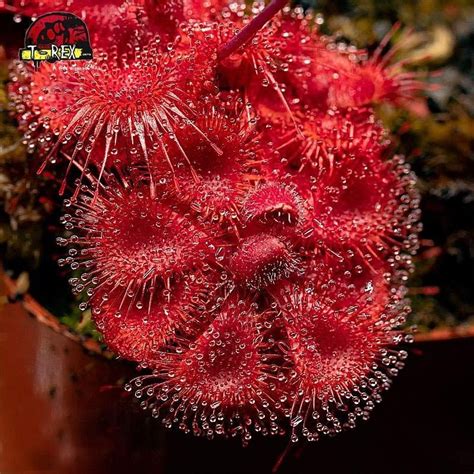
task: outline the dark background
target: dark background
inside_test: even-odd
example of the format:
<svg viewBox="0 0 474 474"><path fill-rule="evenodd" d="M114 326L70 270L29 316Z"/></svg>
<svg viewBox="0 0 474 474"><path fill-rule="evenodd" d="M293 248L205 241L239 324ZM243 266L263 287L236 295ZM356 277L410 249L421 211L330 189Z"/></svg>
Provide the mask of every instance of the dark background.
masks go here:
<svg viewBox="0 0 474 474"><path fill-rule="evenodd" d="M138 407L121 388L123 381L132 376L134 368L124 363L112 362L86 354L80 346L31 319L18 304L0 308L0 473L46 472L85 473L270 473L287 446L286 439L256 440L243 449L238 442L201 440L164 430ZM443 86L443 92L431 93L428 102L430 115L422 118L391 111L381 111L388 126L396 130L396 148L407 155L420 178L424 227L421 252L412 282L413 319L423 331L471 324L474 312L474 127L473 70L474 20L472 0L393 0L321 1L315 6L326 15L325 30L337 32L339 39L372 49L396 20L426 33L427 46L436 42L436 27L446 28L454 42L448 55L439 55L419 68L441 71L436 81ZM441 473L474 473L474 338L413 343L407 364L368 422L361 422L356 430L313 444L302 443L291 447L279 465L279 473L354 473L358 474ZM65 294L66 280L51 280L56 272L54 240L59 209L50 214L44 210L44 200L56 194L54 188L40 181L20 150L9 163L0 158L0 257L16 275L25 270L30 273L31 289L72 327L82 320L79 312L64 314L68 303L57 298ZM17 217L4 192L5 178L30 200L32 183L37 183L33 200L25 209L42 215L40 222L26 219L17 230L10 223ZM5 45L5 57L15 55L26 24L14 24L11 17L0 17L0 44ZM6 99L0 95L0 144L11 144L11 124L6 124Z"/></svg>

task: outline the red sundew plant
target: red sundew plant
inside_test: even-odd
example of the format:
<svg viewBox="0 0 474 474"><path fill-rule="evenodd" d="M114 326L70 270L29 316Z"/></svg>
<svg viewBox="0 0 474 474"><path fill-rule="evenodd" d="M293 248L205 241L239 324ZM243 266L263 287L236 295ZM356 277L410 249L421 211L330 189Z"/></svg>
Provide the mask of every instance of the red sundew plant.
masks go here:
<svg viewBox="0 0 474 474"><path fill-rule="evenodd" d="M428 85L422 79L427 76L420 72L407 71L403 69L407 61L395 59L406 41L410 39L410 32L385 54L383 52L389 41L399 28L401 24L396 24L383 40L372 56L364 58L357 63L358 67L354 67L354 61L347 61L333 77L335 84L329 87L328 104L339 107L347 107L368 105L383 102L388 102L401 107L413 108L412 101L418 102L416 98L418 92L432 88L434 85ZM427 108L423 103L421 108Z"/></svg>
<svg viewBox="0 0 474 474"><path fill-rule="evenodd" d="M182 4L182 9L184 17L189 20L203 20L207 21L222 18L222 12L228 5L227 0L184 0L175 2L178 4Z"/></svg>
<svg viewBox="0 0 474 474"><path fill-rule="evenodd" d="M97 59L86 64L74 62L49 66L50 85L45 86L45 71L35 72L21 81L24 88L29 81L30 93L16 92L19 76L13 74L12 97L18 109L32 111L34 115L28 114L23 127L29 131L40 128L39 138L53 143L43 166L60 151L71 149L71 166L80 154L84 155L84 167L94 161L98 168L100 177L108 165L121 164L122 158L133 162L138 154L149 166L151 153L154 148L164 147L163 136L172 137L181 150L175 134L176 128L185 123L205 137L191 119L197 113L192 110L193 98L202 93L209 73L206 65L209 61L203 52L199 53L195 47L189 46L185 53L162 53L158 39L143 47L139 53L131 52L131 58L124 59L116 54L96 51ZM65 93L66 99L58 103L57 96ZM154 193L153 179L151 175L151 188ZM25 66L19 65L21 71Z"/></svg>
<svg viewBox="0 0 474 474"><path fill-rule="evenodd" d="M165 347L152 364L155 368L152 375L137 378L134 382L143 398L143 408L151 408L153 416L162 417L165 426L178 426L186 432L192 431L196 435L212 436L216 435L241 436L244 442L250 440L253 432L269 435L283 433L280 423L286 398L281 389L281 382L286 379L281 363L282 357L272 333L277 314L272 311L259 312L257 305L248 298L235 293L216 299L216 307L211 310L212 320L203 333L194 338L177 338L173 346ZM132 390L133 383L125 388Z"/></svg>
<svg viewBox="0 0 474 474"><path fill-rule="evenodd" d="M354 290L348 282L335 279L319 282L315 278L300 285L288 286L282 291L281 304L289 345L289 354L293 362L292 378L295 385L290 417L292 429L292 439L297 440L299 431L309 440L316 440L323 434L332 434L353 426L358 416L366 418L380 399L380 394L390 386L390 376L394 376L402 365L400 361L406 357L406 351L395 351L388 349L396 340L401 338L401 333L393 329L397 322L403 321L403 313L396 304L387 304L383 310L373 304L370 288L365 287L356 304L347 301L347 293Z"/></svg>
<svg viewBox="0 0 474 474"><path fill-rule="evenodd" d="M104 341L110 349L124 358L138 362L155 359L165 344L169 342L172 335L179 329L180 333L195 335L201 315L205 314L205 304L208 286L204 278L196 274L183 278L175 278L169 281L166 287L162 284L157 286L159 291L150 290L152 297L145 302L139 300L133 301L125 295L125 301L118 292L106 287L95 294L93 303L96 326L104 335ZM146 303L146 318L142 309ZM122 313L127 315L122 319Z"/></svg>
<svg viewBox="0 0 474 474"><path fill-rule="evenodd" d="M93 61L41 66L39 71L17 62L12 70L10 92L12 110L30 148L44 159L41 169L64 161L68 169L61 191L71 191L63 220L67 234L58 241L70 250L59 262L77 272L70 281L75 292L88 295L80 309L89 308L105 343L119 356L134 361L143 372L127 386L165 426L208 437L240 437L245 444L254 434L277 435L289 432L294 442L302 437L312 441L354 426L359 418L366 419L401 367L407 353L396 346L412 337L399 330L409 310L404 299L405 284L417 246L419 203L414 176L401 156L393 156L389 136L371 106L382 101L403 105L405 99L421 100L422 83L402 71L403 62L390 66L391 53L383 57L387 39L371 59L365 52L342 46L318 32L319 17L285 6L285 0L273 0L269 5L215 2L184 2L112 2L122 12L140 11L135 23L128 14L115 17L114 40L118 46L110 51L95 48ZM93 31L106 21L106 9L97 6L87 18Z"/></svg>
<svg viewBox="0 0 474 474"><path fill-rule="evenodd" d="M233 221L237 219L239 202L253 187L253 183L261 179L258 169L263 158L271 152L263 144L250 106L245 104L239 96L233 94L226 97L222 95L204 103L197 108L193 131L188 127L178 127L175 136L162 151L163 158L157 165L153 174L155 181L175 192L175 199L186 203L197 213L208 219ZM207 137L212 135L212 139L203 140L203 130Z"/></svg>
<svg viewBox="0 0 474 474"><path fill-rule="evenodd" d="M113 184L107 188L101 188L99 195L84 193L74 203L75 211L74 215L66 214L62 218L67 228L88 229L84 235L70 237L70 244L75 247L68 251L74 258L73 268L85 270L74 289L79 292L91 283L97 290L106 291L107 299L119 292L120 308L125 307L125 301L130 306L151 308L155 292L172 290L172 282L186 277L188 272L212 259L217 239L215 229L210 229L188 213L184 213L175 205L151 196L149 185L145 187L136 186L127 188L118 184ZM59 264L69 263L62 259Z"/></svg>

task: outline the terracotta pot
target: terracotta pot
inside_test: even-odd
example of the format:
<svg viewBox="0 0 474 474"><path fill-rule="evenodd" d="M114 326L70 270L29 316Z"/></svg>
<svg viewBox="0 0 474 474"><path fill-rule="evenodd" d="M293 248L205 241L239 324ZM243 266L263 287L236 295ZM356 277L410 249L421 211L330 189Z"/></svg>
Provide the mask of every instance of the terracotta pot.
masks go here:
<svg viewBox="0 0 474 474"><path fill-rule="evenodd" d="M122 388L124 378L132 376L133 368L123 363L113 362L86 352L80 345L32 319L19 304L5 306L0 313L0 472L14 472L47 471L71 473L91 472L99 469L105 472L115 472L125 460L129 466L131 457L137 467L153 466L159 470L161 463L161 443L158 431L150 436L157 443L148 451L141 449L139 457L134 451L134 438L138 429L143 431L144 416Z"/></svg>
<svg viewBox="0 0 474 474"><path fill-rule="evenodd" d="M354 431L310 445L302 444L286 449L287 439L257 439L245 450L238 442L221 440L209 442L162 429L159 423L140 410L137 403L122 389L123 381L133 376L134 368L126 363L108 360L85 350L74 335L63 336L61 326L51 327L52 322L43 310L37 316L41 321L28 315L22 304L8 304L0 310L0 470L1 474L46 471L63 473L130 473L149 471L155 473L271 473L309 473L318 472L345 473L358 472L371 473L470 472L467 468L474 465L471 405L469 380L473 372L474 348L473 339L415 343L408 364L368 423L363 423ZM31 309L36 303L28 296L24 303ZM98 348L88 342L87 346L93 350Z"/></svg>

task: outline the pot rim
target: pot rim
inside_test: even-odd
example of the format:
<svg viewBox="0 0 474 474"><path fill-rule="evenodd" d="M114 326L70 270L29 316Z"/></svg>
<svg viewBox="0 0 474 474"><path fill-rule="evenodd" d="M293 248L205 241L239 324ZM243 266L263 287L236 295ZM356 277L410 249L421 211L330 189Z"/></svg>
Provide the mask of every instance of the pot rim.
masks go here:
<svg viewBox="0 0 474 474"><path fill-rule="evenodd" d="M26 293L20 296L20 301L25 310L39 322L56 332L78 343L91 353L105 357L109 359L113 358L113 353L105 348L98 342L90 337L82 336L76 333L67 326L61 323L58 318L41 305L31 294ZM443 327L423 333L415 334L415 342L437 342L460 339L474 338L474 323L450 327ZM5 273L4 269L0 269L3 282L10 296L17 298L15 281Z"/></svg>
<svg viewBox="0 0 474 474"><path fill-rule="evenodd" d="M89 352L98 355L111 359L114 353L106 349L97 341L90 337L80 335L76 333L70 328L60 322L58 318L45 308L29 293L18 295L16 291L16 285L15 280L8 276L4 270L0 269L1 275L1 279L7 291L7 295L14 301L19 300L24 309L40 323L43 324L55 332L62 335L79 344Z"/></svg>

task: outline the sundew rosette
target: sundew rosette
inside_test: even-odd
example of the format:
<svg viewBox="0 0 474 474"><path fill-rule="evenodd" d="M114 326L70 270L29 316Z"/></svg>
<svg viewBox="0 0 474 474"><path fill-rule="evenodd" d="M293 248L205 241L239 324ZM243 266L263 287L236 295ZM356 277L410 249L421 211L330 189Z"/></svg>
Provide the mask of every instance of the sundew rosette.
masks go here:
<svg viewBox="0 0 474 474"><path fill-rule="evenodd" d="M129 13L113 16L114 31L104 30L120 46L107 51L98 45L92 62L46 66L38 71L18 62L12 69L10 92L12 111L31 148L44 160L41 168L54 172L62 162L62 192L69 193L63 218L66 232L58 241L69 250L59 263L75 271L70 280L75 293L85 293L94 320L106 344L120 357L136 362L142 372L126 386L163 425L201 436L240 437L246 444L255 434L280 435L287 432L293 441L337 434L369 416L408 355L400 344L411 339L400 329L409 311L405 285L418 244L419 199L414 175L402 157L394 155L389 132L378 119L374 104L403 107L412 101L422 101L423 84L417 75L403 72L403 62L392 61L397 47L386 53L389 35L374 56L353 47L343 47L318 31L319 17L276 0L269 5L214 1L202 2L130 2L83 8L92 30L103 23L110 8Z"/></svg>

